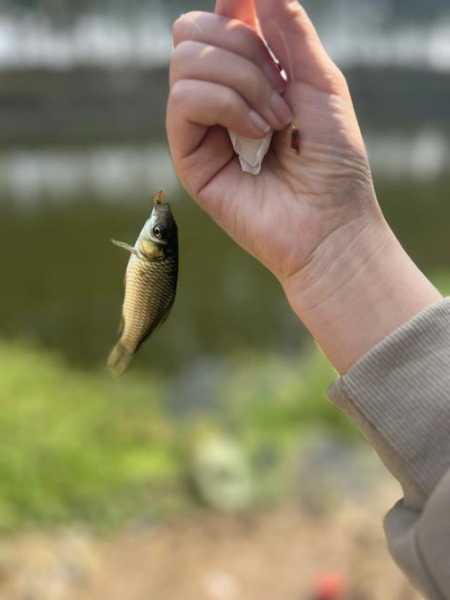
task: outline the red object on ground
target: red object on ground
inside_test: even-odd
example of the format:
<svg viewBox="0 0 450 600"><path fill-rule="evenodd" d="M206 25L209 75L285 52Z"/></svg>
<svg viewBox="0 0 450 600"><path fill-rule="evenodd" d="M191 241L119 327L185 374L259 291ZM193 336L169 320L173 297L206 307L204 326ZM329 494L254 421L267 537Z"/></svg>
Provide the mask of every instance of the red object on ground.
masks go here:
<svg viewBox="0 0 450 600"><path fill-rule="evenodd" d="M314 594L312 600L344 600L345 586L344 576L338 574L328 574L319 578L317 582Z"/></svg>

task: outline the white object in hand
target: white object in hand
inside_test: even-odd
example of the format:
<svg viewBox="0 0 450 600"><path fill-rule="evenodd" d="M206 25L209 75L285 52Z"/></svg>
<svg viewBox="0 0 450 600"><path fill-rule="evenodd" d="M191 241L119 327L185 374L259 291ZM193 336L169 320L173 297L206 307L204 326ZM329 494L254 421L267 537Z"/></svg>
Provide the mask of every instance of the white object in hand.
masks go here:
<svg viewBox="0 0 450 600"><path fill-rule="evenodd" d="M273 132L271 132L263 139L253 139L242 137L231 131L229 131L230 138L235 152L239 157L242 170L253 175L257 175L260 173L263 161L269 149L272 140Z"/></svg>

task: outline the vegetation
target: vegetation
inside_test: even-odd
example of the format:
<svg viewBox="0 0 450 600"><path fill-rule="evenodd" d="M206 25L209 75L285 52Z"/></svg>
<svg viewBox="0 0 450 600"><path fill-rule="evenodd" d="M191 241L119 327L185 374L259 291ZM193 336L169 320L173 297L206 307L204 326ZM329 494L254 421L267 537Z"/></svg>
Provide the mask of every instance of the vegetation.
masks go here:
<svg viewBox="0 0 450 600"><path fill-rule="evenodd" d="M0 346L1 382L0 393L2 409L0 416L0 527L8 528L39 521L55 522L82 519L103 523L113 522L130 514L132 499L134 508L138 500L147 502L163 486L176 480L179 466L173 430L163 417L159 403L161 385L155 377L145 382L134 380L117 383L102 375L86 375L72 371L54 356L46 355L32 348L4 344Z"/></svg>
<svg viewBox="0 0 450 600"><path fill-rule="evenodd" d="M171 393L169 381L164 382L155 375L142 377L131 373L118 382L103 373L84 373L70 369L57 357L25 345L1 343L0 348L0 396L2 408L0 415L0 528L4 530L39 523L87 521L99 526L114 525L130 518L153 519L167 512L189 506L200 496L191 484L195 476L195 456L201 461L211 446L206 440L214 440L215 448L231 442L235 449L232 469L239 485L243 476L252 478L252 503L279 496L280 473L299 442L302 428L316 426L353 435L351 427L325 399L325 388L335 375L321 355L315 351L302 363L270 358L247 359L243 357L229 364L215 383L219 403L214 410L179 421L167 412L165 400ZM199 493L207 501L210 491L214 500L215 486L207 479ZM229 464L219 448L218 465Z"/></svg>
<svg viewBox="0 0 450 600"><path fill-rule="evenodd" d="M112 381L101 366L114 335L122 294L120 279L125 259L108 245L111 235L130 241L144 219L141 201L109 206L91 196L89 202L79 198L58 203L48 202L22 212L6 202L2 211L3 233L1 243L5 257L14 247L14 268L8 274L8 284L1 299L0 392L0 529L80 521L108 527L131 519L157 519L168 512L193 507L198 500L226 511L277 500L289 485L297 452L305 434L317 428L351 441L359 439L355 429L326 399L326 389L336 376L320 352L310 348L297 320L290 312L274 279L251 258L245 256L189 202L176 202L175 211L181 226L183 254L179 297L172 318L144 350L125 379ZM450 294L448 238L445 216L448 208L445 180L434 183L381 185L377 188L388 218L413 257L428 272L435 272L434 280L443 293Z"/></svg>

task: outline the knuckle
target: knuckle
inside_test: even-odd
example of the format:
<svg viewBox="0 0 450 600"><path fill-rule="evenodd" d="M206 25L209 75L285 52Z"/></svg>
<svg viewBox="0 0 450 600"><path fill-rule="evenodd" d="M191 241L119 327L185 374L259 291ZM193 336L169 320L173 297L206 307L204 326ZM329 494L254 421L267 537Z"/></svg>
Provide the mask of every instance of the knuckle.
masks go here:
<svg viewBox="0 0 450 600"><path fill-rule="evenodd" d="M181 41L174 50L172 56L172 62L179 63L177 62L182 62L185 60L190 60L196 52L198 48L198 44L196 42L189 40Z"/></svg>
<svg viewBox="0 0 450 600"><path fill-rule="evenodd" d="M182 75L188 66L192 64L193 57L198 52L198 43L191 41L183 41L178 44L172 53L170 65L170 69L171 81L175 80Z"/></svg>
<svg viewBox="0 0 450 600"><path fill-rule="evenodd" d="M251 34L251 29L246 25L242 22L236 19L233 19L227 23L226 27L227 31L232 33L237 36L241 36L243 38L247 39Z"/></svg>
<svg viewBox="0 0 450 600"><path fill-rule="evenodd" d="M202 13L199 11L192 11L181 16L175 20L172 26L172 35L174 42L176 45L183 40L187 39L192 36L192 34L195 29L197 20Z"/></svg>
<svg viewBox="0 0 450 600"><path fill-rule="evenodd" d="M185 15L183 15L175 20L172 26L172 37L175 45L177 45L180 41L186 37L187 32L189 25L186 20Z"/></svg>
<svg viewBox="0 0 450 600"><path fill-rule="evenodd" d="M296 0L291 0L286 4L285 12L286 16L290 19L304 19L307 15L306 11L302 5Z"/></svg>
<svg viewBox="0 0 450 600"><path fill-rule="evenodd" d="M329 80L331 87L335 89L337 92L341 92L347 89L348 87L347 81L345 76L341 70L336 66L334 65L329 74Z"/></svg>
<svg viewBox="0 0 450 600"><path fill-rule="evenodd" d="M189 86L187 86L185 81L181 80L175 82L170 91L169 100L169 104L171 108L175 110L179 110L181 106L185 105L189 97L190 93Z"/></svg>

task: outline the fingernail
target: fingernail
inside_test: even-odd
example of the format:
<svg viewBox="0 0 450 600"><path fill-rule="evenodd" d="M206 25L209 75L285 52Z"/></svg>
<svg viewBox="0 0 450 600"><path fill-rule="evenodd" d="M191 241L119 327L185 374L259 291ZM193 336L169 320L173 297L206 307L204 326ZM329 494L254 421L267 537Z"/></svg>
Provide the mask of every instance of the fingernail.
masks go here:
<svg viewBox="0 0 450 600"><path fill-rule="evenodd" d="M283 98L279 94L275 92L272 96L271 101L271 107L275 115L280 122L281 125L284 126L288 125L293 119L293 115L289 106Z"/></svg>
<svg viewBox="0 0 450 600"><path fill-rule="evenodd" d="M266 134L267 133L271 130L271 127L268 122L263 119L258 113L252 110L249 114L249 117L253 125L259 130Z"/></svg>

